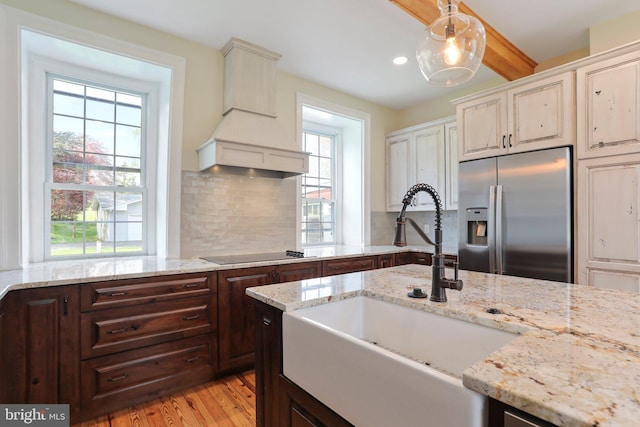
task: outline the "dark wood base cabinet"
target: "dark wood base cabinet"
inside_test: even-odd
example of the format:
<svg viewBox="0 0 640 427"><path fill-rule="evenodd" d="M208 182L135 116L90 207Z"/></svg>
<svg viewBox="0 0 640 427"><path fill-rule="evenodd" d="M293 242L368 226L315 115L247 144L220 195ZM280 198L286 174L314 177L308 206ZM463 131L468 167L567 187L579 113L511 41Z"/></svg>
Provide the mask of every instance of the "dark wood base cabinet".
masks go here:
<svg viewBox="0 0 640 427"><path fill-rule="evenodd" d="M81 284L81 302L79 351L81 356L81 419L90 418L211 380L215 377L217 365L217 278L215 274L199 273Z"/></svg>
<svg viewBox="0 0 640 427"><path fill-rule="evenodd" d="M78 285L11 291L5 298L5 312L3 318L3 340L1 374L4 392L3 403L70 403L71 416L77 415L79 411L80 381L79 368L79 353L77 345L79 341L79 295Z"/></svg>
<svg viewBox="0 0 640 427"><path fill-rule="evenodd" d="M75 285L11 291L0 303L0 327L2 347L0 351L0 401L7 403L70 404L71 423L77 422L213 379L217 366L217 333L216 274L199 273L172 276L100 282Z"/></svg>
<svg viewBox="0 0 640 427"><path fill-rule="evenodd" d="M255 359L254 332L255 320L252 303L253 299L246 295L246 288L321 277L322 273L322 265L320 261L273 266L244 268L218 271L218 289L219 331L219 373L223 375L233 372L253 368Z"/></svg>

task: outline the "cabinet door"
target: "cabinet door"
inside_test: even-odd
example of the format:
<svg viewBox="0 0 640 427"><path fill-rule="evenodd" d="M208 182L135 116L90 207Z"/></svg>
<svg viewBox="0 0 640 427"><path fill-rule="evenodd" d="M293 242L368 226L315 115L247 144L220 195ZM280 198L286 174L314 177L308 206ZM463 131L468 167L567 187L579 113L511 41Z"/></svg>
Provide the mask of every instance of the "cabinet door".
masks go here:
<svg viewBox="0 0 640 427"><path fill-rule="evenodd" d="M460 161L493 156L506 153L507 121L507 93L501 92L457 105L457 120L459 136L458 145L458 152Z"/></svg>
<svg viewBox="0 0 640 427"><path fill-rule="evenodd" d="M430 126L415 132L412 135L412 140L413 156L411 169L415 171L415 178L411 185L418 183L426 183L434 187L438 194L444 197L445 187L445 140L444 126L441 124L433 126ZM420 192L415 196L416 206L416 210L426 211L427 210L435 210L435 204L432 197L428 194L424 192Z"/></svg>
<svg viewBox="0 0 640 427"><path fill-rule="evenodd" d="M578 158L585 158L638 152L640 148L640 61L636 52L578 69L576 74L577 92L577 130Z"/></svg>
<svg viewBox="0 0 640 427"><path fill-rule="evenodd" d="M395 265L396 265L395 256L395 254L385 254L381 255L377 255L377 268L384 268L391 267Z"/></svg>
<svg viewBox="0 0 640 427"><path fill-rule="evenodd" d="M509 132L506 139L507 149L510 153L528 151L566 145L574 145L574 122L575 110L574 106L573 73L567 72L561 74L520 86L507 92L509 113L508 124Z"/></svg>
<svg viewBox="0 0 640 427"><path fill-rule="evenodd" d="M280 283L303 280L319 277L322 275L322 265L321 261L313 261L311 262L289 264L285 264L278 266L278 275L277 279Z"/></svg>
<svg viewBox="0 0 640 427"><path fill-rule="evenodd" d="M458 149L457 126L457 122L445 124L445 156L446 160L445 167L445 184L446 188L443 202L445 210L458 210Z"/></svg>
<svg viewBox="0 0 640 427"><path fill-rule="evenodd" d="M279 419L281 415L278 410L279 394L279 379L282 369L282 312L271 306L256 300L254 305L256 324L256 339L255 343L256 353L255 369L256 391L256 427L276 427L282 425Z"/></svg>
<svg viewBox="0 0 640 427"><path fill-rule="evenodd" d="M11 357L7 357L3 379L6 383L7 403L70 403L72 414L78 411L80 385L79 380L79 294L77 286L64 286L29 290L13 291L8 295L6 327L11 333L6 336Z"/></svg>
<svg viewBox="0 0 640 427"><path fill-rule="evenodd" d="M610 157L578 161L578 236L580 240L578 246L578 263L579 283L607 287L617 287L615 282L622 277L611 276L611 285L605 285L606 272L619 272L627 277L634 274L640 274L640 252L638 247L640 239L640 216L638 212L640 205L640 197L638 189L638 183L640 179L640 154ZM628 278L624 282L629 286Z"/></svg>
<svg viewBox="0 0 640 427"><path fill-rule="evenodd" d="M256 267L252 268L218 271L218 301L219 353L219 371L224 372L249 368L254 364L255 345L254 341L255 319L252 302L252 298L248 297L245 292L246 288L271 284L277 272L274 267Z"/></svg>
<svg viewBox="0 0 640 427"><path fill-rule="evenodd" d="M409 182L410 171L407 169L410 162L410 133L405 134L389 137L386 142L386 167L387 187L386 191L387 201L387 211L399 212L402 208L402 200L409 187L414 184Z"/></svg>

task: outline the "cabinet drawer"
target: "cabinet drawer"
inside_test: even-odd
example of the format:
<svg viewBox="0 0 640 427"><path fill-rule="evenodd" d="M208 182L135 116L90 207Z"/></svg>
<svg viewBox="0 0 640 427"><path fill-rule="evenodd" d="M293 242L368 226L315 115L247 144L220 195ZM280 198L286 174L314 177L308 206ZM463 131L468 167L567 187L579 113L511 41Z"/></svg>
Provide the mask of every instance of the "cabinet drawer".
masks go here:
<svg viewBox="0 0 640 427"><path fill-rule="evenodd" d="M329 260L323 262L323 276L328 276L375 269L376 267L376 261L374 256L367 256L365 257L360 257L341 259Z"/></svg>
<svg viewBox="0 0 640 427"><path fill-rule="evenodd" d="M91 411L95 414L105 412L111 407L130 406L135 401L146 400L152 397L167 393L171 388L184 388L187 383L197 383L213 378L216 351L214 342L215 336L207 335L185 339L102 357L82 362L82 385L83 409Z"/></svg>
<svg viewBox="0 0 640 427"><path fill-rule="evenodd" d="M174 339L210 332L215 324L212 320L209 297L196 297L169 303L157 303L133 307L129 307L85 313L81 314L81 354L83 359L158 343Z"/></svg>
<svg viewBox="0 0 640 427"><path fill-rule="evenodd" d="M210 290L209 276L200 274L166 278L158 277L152 278L136 279L91 283L81 286L81 307L82 311L105 308L119 307L171 300L178 298L199 296L208 294Z"/></svg>

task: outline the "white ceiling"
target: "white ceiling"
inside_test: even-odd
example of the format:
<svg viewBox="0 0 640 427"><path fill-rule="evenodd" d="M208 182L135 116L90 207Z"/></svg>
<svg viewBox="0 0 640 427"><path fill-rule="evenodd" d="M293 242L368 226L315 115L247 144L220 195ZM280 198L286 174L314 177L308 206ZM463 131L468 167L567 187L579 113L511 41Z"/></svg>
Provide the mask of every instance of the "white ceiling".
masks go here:
<svg viewBox="0 0 640 427"><path fill-rule="evenodd" d="M430 87L419 72L415 58L415 46L424 29L422 24L387 0L81 0L70 1L220 49L233 36L282 54L277 68L295 75L385 106L399 109L409 107L444 94L448 89ZM465 0L468 6L535 61L540 62L589 46L588 28L593 25L640 9L639 0ZM494 72L483 66L468 85L497 77ZM395 66L390 62L397 55L409 56L409 62L403 66Z"/></svg>

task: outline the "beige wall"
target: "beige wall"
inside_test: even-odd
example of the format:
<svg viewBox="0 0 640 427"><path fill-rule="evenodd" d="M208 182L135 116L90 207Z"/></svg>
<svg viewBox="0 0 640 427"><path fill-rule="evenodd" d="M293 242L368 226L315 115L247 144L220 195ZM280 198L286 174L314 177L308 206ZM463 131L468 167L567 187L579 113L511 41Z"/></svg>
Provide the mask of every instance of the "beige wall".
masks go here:
<svg viewBox="0 0 640 427"><path fill-rule="evenodd" d="M458 98L500 85L506 82L504 78L497 76L496 78L472 86L467 88L453 90L447 95L400 111L400 115L398 123L398 130L399 129L455 115L455 106L451 101Z"/></svg>
<svg viewBox="0 0 640 427"><path fill-rule="evenodd" d="M594 54L620 46L629 43L640 40L640 10L590 27L590 54Z"/></svg>
<svg viewBox="0 0 640 427"><path fill-rule="evenodd" d="M567 53L540 63L536 66L534 72L537 73L558 66L584 58L590 56L590 51L589 47L585 47L587 48L580 49L576 51Z"/></svg>

